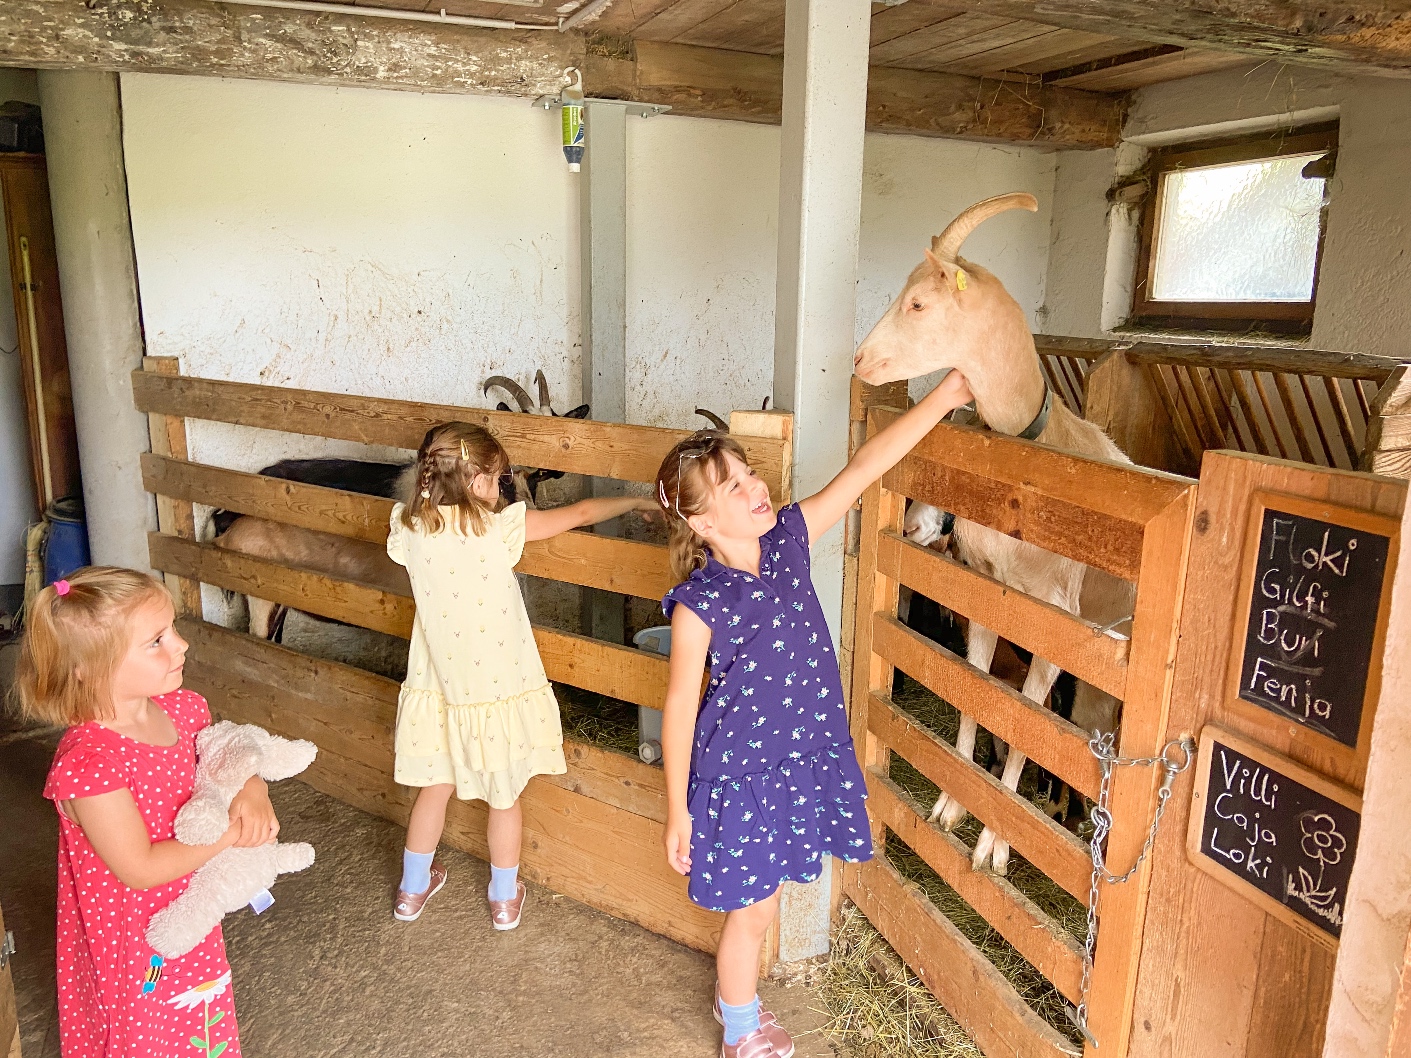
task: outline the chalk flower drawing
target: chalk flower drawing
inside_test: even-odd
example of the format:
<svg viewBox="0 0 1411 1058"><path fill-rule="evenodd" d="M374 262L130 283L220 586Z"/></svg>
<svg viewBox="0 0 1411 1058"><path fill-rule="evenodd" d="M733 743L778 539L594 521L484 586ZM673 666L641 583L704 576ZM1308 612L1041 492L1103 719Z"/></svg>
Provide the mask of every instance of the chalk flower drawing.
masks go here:
<svg viewBox="0 0 1411 1058"><path fill-rule="evenodd" d="M1331 816L1325 813L1304 815L1300 820L1300 825L1303 835L1301 846L1304 854L1323 865L1337 865L1346 847L1346 838L1338 832L1336 822Z"/></svg>

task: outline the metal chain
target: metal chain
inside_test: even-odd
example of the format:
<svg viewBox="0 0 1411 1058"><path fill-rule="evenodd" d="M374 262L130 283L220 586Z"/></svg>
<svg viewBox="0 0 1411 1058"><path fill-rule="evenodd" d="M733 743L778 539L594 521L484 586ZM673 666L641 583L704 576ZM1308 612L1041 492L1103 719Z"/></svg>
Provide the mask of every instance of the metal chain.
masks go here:
<svg viewBox="0 0 1411 1058"><path fill-rule="evenodd" d="M1087 914L1087 934L1085 944L1080 1001L1076 1008L1065 1006L1065 1013L1086 1039L1097 1049L1099 1043L1087 1026L1088 1000L1098 928L1097 913L1100 881L1112 885L1123 884L1132 878L1151 851L1176 776L1187 769L1193 762L1196 750L1195 742L1188 737L1168 742L1158 757L1122 758L1115 751L1115 734L1095 732L1088 746L1100 764L1101 776L1098 801L1091 813L1093 832L1090 842L1092 869ZM1109 805L1111 782L1114 767L1161 766L1163 773L1155 810L1145 843L1132 866L1124 874L1114 875L1108 871L1102 847L1113 823Z"/></svg>

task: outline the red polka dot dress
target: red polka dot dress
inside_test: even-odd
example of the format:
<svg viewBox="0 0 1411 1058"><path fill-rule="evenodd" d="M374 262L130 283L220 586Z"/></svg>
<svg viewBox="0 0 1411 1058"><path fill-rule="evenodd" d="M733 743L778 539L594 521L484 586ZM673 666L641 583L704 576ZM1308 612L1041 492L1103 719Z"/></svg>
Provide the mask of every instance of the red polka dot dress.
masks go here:
<svg viewBox="0 0 1411 1058"><path fill-rule="evenodd" d="M110 872L81 829L60 810L57 919L57 977L62 1055L71 1058L238 1058L240 1051L229 968L220 927L215 928L198 947L179 959L165 960L148 946L144 936L152 914L168 905L187 888L189 876L143 891L128 888ZM153 699L171 718L180 736L170 748L140 743L92 722L70 728L62 738L46 782L45 797L58 802L126 788L131 792L153 843L173 838L175 816L192 794L195 768L195 734L211 723L206 701L194 692L180 690Z"/></svg>

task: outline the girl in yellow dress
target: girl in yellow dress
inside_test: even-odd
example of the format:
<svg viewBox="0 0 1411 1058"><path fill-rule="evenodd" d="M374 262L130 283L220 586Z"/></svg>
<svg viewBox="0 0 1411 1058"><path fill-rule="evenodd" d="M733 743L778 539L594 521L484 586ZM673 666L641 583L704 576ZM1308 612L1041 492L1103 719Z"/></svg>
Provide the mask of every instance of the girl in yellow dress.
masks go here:
<svg viewBox="0 0 1411 1058"><path fill-rule="evenodd" d="M500 477L510 469L506 452L487 430L472 424L450 422L429 430L417 455L417 495L393 508L387 547L390 558L407 568L417 606L406 677L400 692L395 731L395 778L399 784L420 787L409 821L402 878L393 911L398 921L414 921L446 880L446 869L434 859L450 797L485 801L489 807L487 833L492 875L488 895L493 926L500 931L518 926L526 889L518 879L522 818L519 797L532 775L566 772L558 707L543 667L513 569L527 541L541 540L635 510L654 511L654 500L630 498L591 499L552 510L531 510L521 501L498 511Z"/></svg>

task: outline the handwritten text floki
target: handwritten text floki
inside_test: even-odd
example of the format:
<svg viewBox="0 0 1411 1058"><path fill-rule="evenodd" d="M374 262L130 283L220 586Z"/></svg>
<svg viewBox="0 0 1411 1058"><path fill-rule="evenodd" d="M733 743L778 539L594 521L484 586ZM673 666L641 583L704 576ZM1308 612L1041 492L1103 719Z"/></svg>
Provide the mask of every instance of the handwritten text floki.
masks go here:
<svg viewBox="0 0 1411 1058"><path fill-rule="evenodd" d="M1350 744L1355 744L1377 606L1386 554L1386 538L1322 521L1266 509L1261 530L1238 696Z"/></svg>

